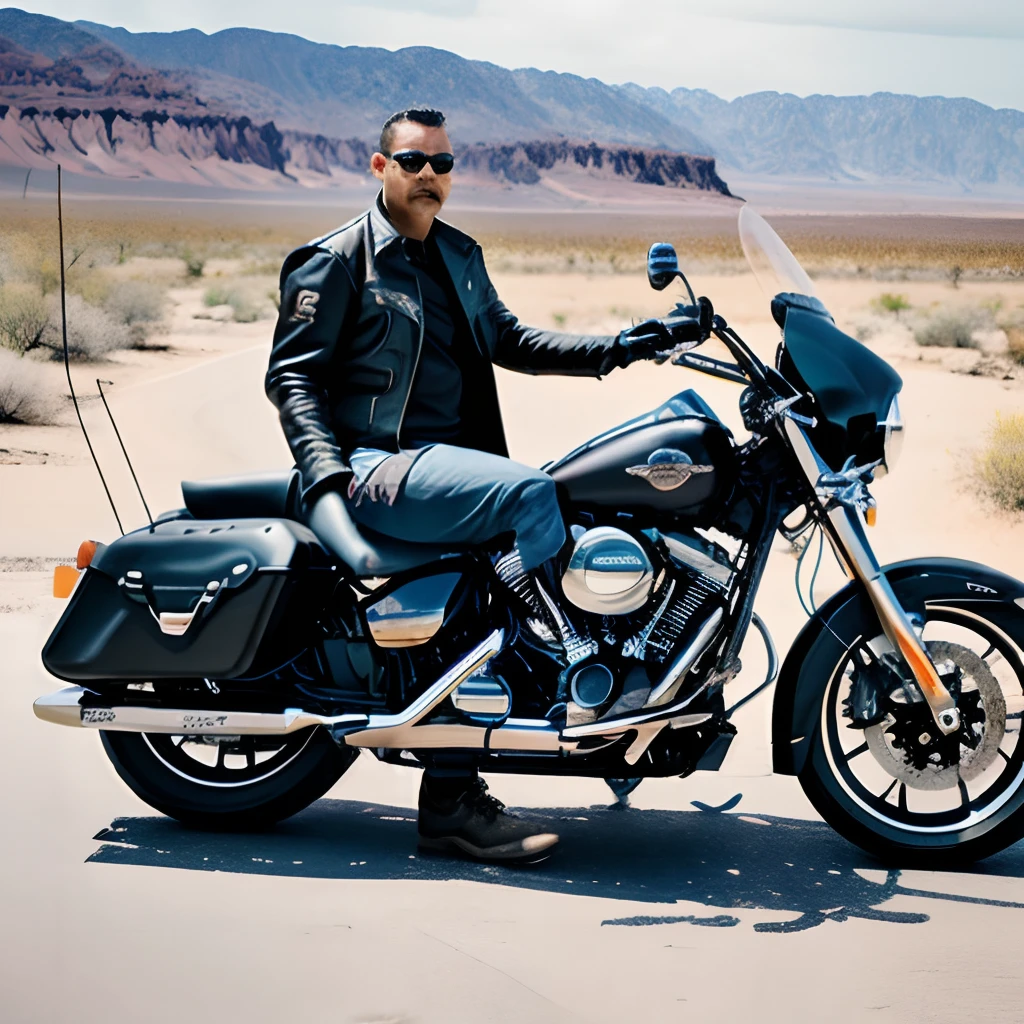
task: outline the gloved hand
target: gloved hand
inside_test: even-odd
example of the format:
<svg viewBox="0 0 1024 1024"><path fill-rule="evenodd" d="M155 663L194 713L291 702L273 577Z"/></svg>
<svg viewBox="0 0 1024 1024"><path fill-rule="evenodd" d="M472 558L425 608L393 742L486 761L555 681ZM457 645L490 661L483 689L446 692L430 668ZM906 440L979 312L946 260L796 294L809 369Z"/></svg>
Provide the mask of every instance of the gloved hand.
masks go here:
<svg viewBox="0 0 1024 1024"><path fill-rule="evenodd" d="M693 345L701 343L709 336L713 317L713 307L708 299L700 297L697 306L676 307L683 315L671 316L663 320L648 320L622 331L617 338L618 365L624 367L642 359L666 359L685 344Z"/></svg>

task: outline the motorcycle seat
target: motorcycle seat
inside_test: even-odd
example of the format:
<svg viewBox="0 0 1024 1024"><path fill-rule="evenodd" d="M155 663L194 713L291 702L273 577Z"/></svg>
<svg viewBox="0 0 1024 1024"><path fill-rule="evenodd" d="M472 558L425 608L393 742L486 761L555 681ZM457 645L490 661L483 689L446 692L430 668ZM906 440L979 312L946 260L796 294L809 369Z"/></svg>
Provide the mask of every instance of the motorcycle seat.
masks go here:
<svg viewBox="0 0 1024 1024"><path fill-rule="evenodd" d="M292 520L306 523L301 500L301 479L298 469L182 482L181 487L186 510L197 519L263 518ZM350 521L351 529L345 549L335 552L358 578L386 577L431 563L454 553L450 549L434 545L406 542L387 537Z"/></svg>

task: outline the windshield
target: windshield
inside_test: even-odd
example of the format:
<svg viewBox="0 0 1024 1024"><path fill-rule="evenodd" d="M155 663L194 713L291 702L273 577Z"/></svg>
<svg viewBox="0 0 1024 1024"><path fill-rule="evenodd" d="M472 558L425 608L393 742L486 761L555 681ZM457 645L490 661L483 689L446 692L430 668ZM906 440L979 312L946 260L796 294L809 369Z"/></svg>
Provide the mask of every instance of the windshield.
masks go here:
<svg viewBox="0 0 1024 1024"><path fill-rule="evenodd" d="M750 205L744 205L740 210L738 223L741 245L757 281L768 297L772 298L781 293L792 293L817 298L816 289L807 274L779 236Z"/></svg>

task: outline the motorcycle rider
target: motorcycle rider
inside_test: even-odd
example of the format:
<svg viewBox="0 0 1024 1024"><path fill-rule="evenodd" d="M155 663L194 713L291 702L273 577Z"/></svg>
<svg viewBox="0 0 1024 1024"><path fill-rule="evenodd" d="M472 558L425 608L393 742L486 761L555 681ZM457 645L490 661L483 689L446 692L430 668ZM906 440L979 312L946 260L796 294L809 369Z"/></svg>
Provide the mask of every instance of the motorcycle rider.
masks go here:
<svg viewBox="0 0 1024 1024"><path fill-rule="evenodd" d="M509 459L499 410L492 363L515 371L597 377L672 347L673 335L660 321L649 321L610 336L582 336L527 328L504 306L488 276L478 243L437 216L450 193L453 158L444 115L432 109L408 109L387 118L369 167L382 186L370 209L341 228L292 252L281 272L281 302L266 384L302 477L302 498L308 521L323 543L349 562L361 558L360 574L373 575L374 553L353 528L353 521L389 538L442 545L482 544L514 532L516 546L496 564L496 571L531 607L534 628L564 659L565 621L536 570L558 553L567 539L552 478ZM549 854L559 837L505 812L472 767L456 764L425 769L419 793L419 836L422 847L461 850L484 860L536 860Z"/></svg>

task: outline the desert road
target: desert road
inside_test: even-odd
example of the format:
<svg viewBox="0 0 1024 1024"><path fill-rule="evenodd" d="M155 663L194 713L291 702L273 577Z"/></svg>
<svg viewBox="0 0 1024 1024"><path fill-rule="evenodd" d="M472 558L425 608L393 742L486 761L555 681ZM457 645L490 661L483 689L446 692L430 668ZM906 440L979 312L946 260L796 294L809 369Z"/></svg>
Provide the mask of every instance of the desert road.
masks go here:
<svg viewBox="0 0 1024 1024"><path fill-rule="evenodd" d="M959 874L884 870L817 821L794 779L697 776L643 782L628 810L609 809L612 793L599 781L492 777L492 786L509 804L528 807L564 836L558 855L537 869L515 870L421 857L415 847L416 770L380 765L365 754L327 797L267 835L219 835L190 832L144 806L116 777L95 734L47 726L32 717L31 700L51 685L37 661L46 625L37 615L0 616L5 683L0 696L3 845L0 900L6 936L0 970L4 1020L12 1024L138 1020L150 1022L324 1020L343 1022L796 1021L1020 1021L1022 1012L1019 953L1024 927L1024 844Z"/></svg>
<svg viewBox="0 0 1024 1024"><path fill-rule="evenodd" d="M109 516L88 465L6 466L6 492L22 499L3 508L12 570L0 574L0 916L5 934L0 966L0 1018L13 1024L332 1021L338 1024L652 1021L1019 1022L1024 1016L1020 955L1024 930L1024 843L962 873L885 870L819 821L794 779L766 776L768 701L754 702L736 717L740 732L723 773L643 782L623 811L601 781L494 777L491 788L504 802L544 818L563 838L555 858L533 870L513 870L419 856L415 840L416 771L361 758L325 799L266 835L218 835L188 831L139 802L115 775L95 734L37 722L30 703L59 685L40 665L39 651L62 606L47 595L48 573L28 556L69 556L83 535L110 536ZM992 408L1019 407L1021 398L994 381L905 366L909 435L900 472L881 483L877 545L883 559L942 552L989 562L1024 575L1021 526L987 518L967 488L947 485L967 423L979 434ZM259 468L282 459L280 438L259 388L265 354L253 349L123 395L117 407L126 437L138 440L145 419L156 442L136 460L156 508L172 505L180 476ZM671 394L659 367L608 380L598 404L585 381L501 380L513 449L535 463ZM794 561L783 545L773 557L758 605L784 652L802 621L792 584ZM700 390L723 416L734 415L736 393L712 382ZM245 394L254 401L229 420L222 410Z"/></svg>

